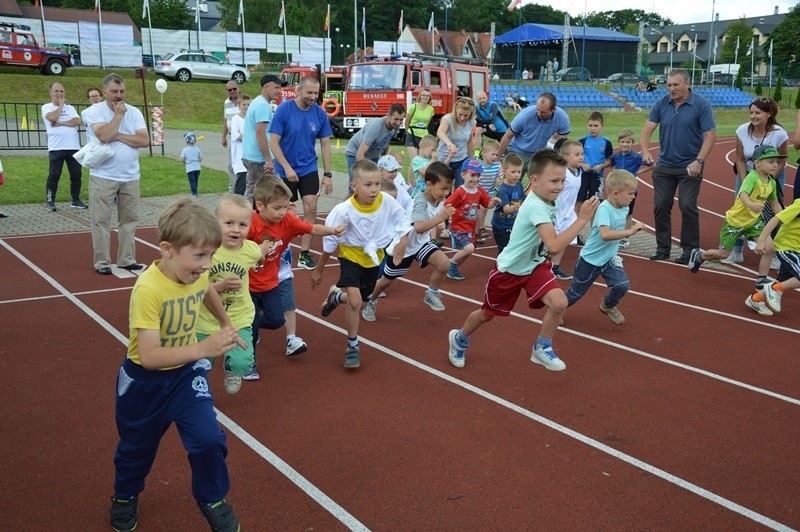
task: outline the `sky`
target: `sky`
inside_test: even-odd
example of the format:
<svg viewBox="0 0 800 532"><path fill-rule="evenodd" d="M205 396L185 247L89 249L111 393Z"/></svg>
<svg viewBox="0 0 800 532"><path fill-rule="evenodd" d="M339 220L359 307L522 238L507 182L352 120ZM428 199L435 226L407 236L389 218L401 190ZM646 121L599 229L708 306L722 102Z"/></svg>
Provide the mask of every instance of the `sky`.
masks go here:
<svg viewBox="0 0 800 532"><path fill-rule="evenodd" d="M585 9L589 12L597 12L627 9L641 9L647 12L655 12L672 19L676 24L681 24L710 21L712 17L712 5L714 13L719 13L719 20L737 19L743 16L754 17L772 15L777 4L780 13L785 14L796 5L796 1L786 0L762 0L755 2L751 0L648 0L643 1L631 0L572 0L568 3L561 0L538 0L529 2L536 3L567 11L572 16L582 15ZM526 4L531 0L522 2Z"/></svg>

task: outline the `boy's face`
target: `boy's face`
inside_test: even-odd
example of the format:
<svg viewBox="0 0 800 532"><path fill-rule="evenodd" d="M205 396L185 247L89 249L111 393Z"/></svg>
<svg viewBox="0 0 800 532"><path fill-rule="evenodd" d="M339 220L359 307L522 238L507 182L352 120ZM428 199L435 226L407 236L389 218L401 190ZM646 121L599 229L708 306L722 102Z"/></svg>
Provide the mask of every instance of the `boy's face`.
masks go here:
<svg viewBox="0 0 800 532"><path fill-rule="evenodd" d="M239 109L239 115L243 118L246 114L248 109L251 102L251 100L243 100L240 102Z"/></svg>
<svg viewBox="0 0 800 532"><path fill-rule="evenodd" d="M600 136L601 132L602 132L603 126L601 122L597 120L589 120L587 126L589 133L592 137L596 137Z"/></svg>
<svg viewBox="0 0 800 532"><path fill-rule="evenodd" d="M564 167L556 164L548 164L540 174L531 176L531 188L534 194L544 201L551 203L555 201L560 193L563 189L565 177Z"/></svg>
<svg viewBox="0 0 800 532"><path fill-rule="evenodd" d="M479 175L468 171L462 172L462 177L464 181L464 185L469 188L474 188L478 183Z"/></svg>
<svg viewBox="0 0 800 532"><path fill-rule="evenodd" d="M499 160L499 150L495 149L483 149L483 162L488 165L493 164Z"/></svg>
<svg viewBox="0 0 800 532"><path fill-rule="evenodd" d="M351 186L358 203L362 205L372 205L380 193L381 172L368 171L362 172L360 176L354 177Z"/></svg>
<svg viewBox="0 0 800 532"><path fill-rule="evenodd" d="M227 202L222 204L218 210L217 217L221 227L223 236L222 245L228 249L239 249L247 235L251 221L251 210L232 203Z"/></svg>
<svg viewBox="0 0 800 532"><path fill-rule="evenodd" d="M425 158L431 158L433 152L437 145L433 144L427 144L425 145L420 147L419 151L419 155Z"/></svg>
<svg viewBox="0 0 800 532"><path fill-rule="evenodd" d="M520 180L522 173L522 166L518 165L509 165L503 169L503 173L505 181L510 185L515 185Z"/></svg>
<svg viewBox="0 0 800 532"><path fill-rule="evenodd" d="M583 155L584 153L582 147L576 146L571 149L565 154L565 158L567 161L567 165L569 168L576 169L583 161Z"/></svg>
<svg viewBox="0 0 800 532"><path fill-rule="evenodd" d="M622 153L629 153L632 149L634 144L633 139L629 137L626 137L618 140L618 142Z"/></svg>
<svg viewBox="0 0 800 532"><path fill-rule="evenodd" d="M756 170L763 174L769 175L774 177L778 171L779 165L779 158L768 158L754 161L754 165Z"/></svg>
<svg viewBox="0 0 800 532"><path fill-rule="evenodd" d="M432 203L437 205L446 199L452 190L452 182L442 179L440 179L437 183L433 184L429 181L426 181L426 191L425 189L426 198Z"/></svg>
<svg viewBox="0 0 800 532"><path fill-rule="evenodd" d="M612 191L607 191L607 196L610 202L617 208L629 206L635 197L636 187L634 186L626 186L620 190Z"/></svg>
<svg viewBox="0 0 800 532"><path fill-rule="evenodd" d="M397 169L391 171L380 168L381 175L381 179L388 181L394 181L398 171Z"/></svg>
<svg viewBox="0 0 800 532"><path fill-rule="evenodd" d="M276 199L265 204L259 201L256 201L256 208L261 219L268 223L279 223L285 216L288 211L290 205L290 201L287 197L286 199Z"/></svg>
<svg viewBox="0 0 800 532"><path fill-rule="evenodd" d="M217 249L213 246L204 246L188 245L178 249L168 242L161 242L160 246L162 254L162 272L172 281L187 285L196 282L211 266L211 261L213 254Z"/></svg>

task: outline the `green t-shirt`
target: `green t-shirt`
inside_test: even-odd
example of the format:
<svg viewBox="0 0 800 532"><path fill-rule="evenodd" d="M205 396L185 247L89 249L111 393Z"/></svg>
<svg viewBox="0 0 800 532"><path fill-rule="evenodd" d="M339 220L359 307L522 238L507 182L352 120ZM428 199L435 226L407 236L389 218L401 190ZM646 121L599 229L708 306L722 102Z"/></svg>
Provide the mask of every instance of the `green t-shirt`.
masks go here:
<svg viewBox="0 0 800 532"><path fill-rule="evenodd" d="M410 118L410 122L409 123L411 132L418 138L422 138L428 134L428 125L434 115L434 110L433 106L429 104L423 109L417 106L417 104L412 104L409 109L408 114Z"/></svg>
<svg viewBox="0 0 800 532"><path fill-rule="evenodd" d="M550 253L541 240L537 227L542 224L550 224L555 225L556 209L556 204L548 204L532 192L524 201L517 215L510 237L509 245L500 253L497 259L498 271L521 276L529 275L537 265L541 264Z"/></svg>

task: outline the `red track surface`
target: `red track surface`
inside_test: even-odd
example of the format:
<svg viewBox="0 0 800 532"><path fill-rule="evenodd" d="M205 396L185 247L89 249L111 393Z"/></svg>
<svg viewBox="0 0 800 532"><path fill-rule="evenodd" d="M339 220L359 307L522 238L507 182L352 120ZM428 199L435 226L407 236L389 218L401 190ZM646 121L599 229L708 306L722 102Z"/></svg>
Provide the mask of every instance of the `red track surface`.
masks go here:
<svg viewBox="0 0 800 532"><path fill-rule="evenodd" d="M618 328L596 309L605 287L597 286L566 314L567 323L556 336L555 347L569 368L554 374L528 361L541 314L518 304L518 315L493 321L473 336L465 370L454 369L447 360L447 330L458 326L479 303L494 249L486 248L463 266L467 281L444 284L446 312L434 313L420 302L428 275L415 268L378 306L378 322L361 324L362 368L350 373L342 367L345 343L341 308L325 321L318 316L324 290L310 291L308 272L297 271L298 331L311 350L295 360L283 356L283 331L264 332L257 351L262 380L245 383L239 395L226 395L218 368L211 382L230 447L231 499L245 530L332 530L363 527L379 530L519 530L528 529L751 530L767 527L800 529L800 409L798 341L799 294L787 293L782 314L764 319L742 305L753 285L753 273L734 274L705 270L694 276L677 264L625 256L632 289L620 307L628 321ZM117 439L113 416L114 382L126 348L128 299L133 280L99 277L88 266L90 235L80 233L4 239L0 244L1 373L3 474L0 484L0 528L7 530L105 530L113 479L112 457ZM140 502L140 530L200 530L205 526L190 495L189 467L175 430L168 431ZM702 247L716 247L721 218L732 199L730 166L722 158L734 145L724 138L715 148L701 196ZM637 218L652 226L652 194L647 173L637 203ZM139 260L156 259L153 228L140 230ZM327 268L324 287L336 281L338 269ZM578 250L570 249L564 262L569 270ZM681 219L675 206L676 236ZM755 269L752 254L744 266Z"/></svg>

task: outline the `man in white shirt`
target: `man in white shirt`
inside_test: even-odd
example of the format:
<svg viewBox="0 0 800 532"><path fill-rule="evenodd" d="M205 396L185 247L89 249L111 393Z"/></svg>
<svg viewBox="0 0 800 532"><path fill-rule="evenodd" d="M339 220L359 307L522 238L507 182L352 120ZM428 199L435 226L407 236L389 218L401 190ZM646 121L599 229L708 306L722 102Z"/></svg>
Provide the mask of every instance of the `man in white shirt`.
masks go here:
<svg viewBox="0 0 800 532"><path fill-rule="evenodd" d="M51 83L49 91L52 102L42 105L42 115L47 135L49 158L49 172L46 184L46 192L47 210L56 212L55 198L64 163L66 162L70 178L71 195L72 199L70 207L80 209L86 209L87 205L80 200L81 178L82 166L74 159L74 155L80 148L78 128L81 122L79 116L74 107L65 102L65 89L60 83Z"/></svg>
<svg viewBox="0 0 800 532"><path fill-rule="evenodd" d="M226 83L226 91L228 96L224 102L223 107L223 127L221 143L224 148L229 148L228 138L231 128L231 121L234 116L238 114L239 110L239 103L240 90L236 81L230 80ZM233 192L235 185L237 176L233 169L230 148L228 154L229 164L228 168L229 180L229 188L228 192Z"/></svg>
<svg viewBox="0 0 800 532"><path fill-rule="evenodd" d="M124 80L113 72L103 79L104 102L96 103L83 116L99 142L110 144L114 151L114 155L90 170L90 195L92 240L94 253L93 261L96 272L102 275L111 275L110 242L110 230L113 202L116 197L119 223L117 265L132 272L145 268L135 260L135 230L138 224L138 215L140 192L139 148L147 147L150 141L143 115L138 109L125 103L126 88Z"/></svg>

